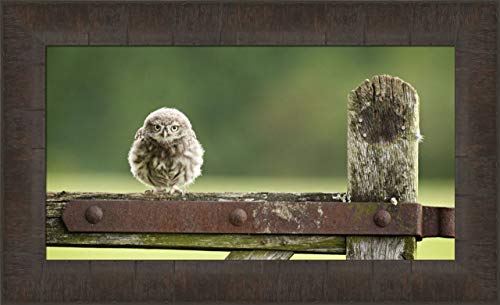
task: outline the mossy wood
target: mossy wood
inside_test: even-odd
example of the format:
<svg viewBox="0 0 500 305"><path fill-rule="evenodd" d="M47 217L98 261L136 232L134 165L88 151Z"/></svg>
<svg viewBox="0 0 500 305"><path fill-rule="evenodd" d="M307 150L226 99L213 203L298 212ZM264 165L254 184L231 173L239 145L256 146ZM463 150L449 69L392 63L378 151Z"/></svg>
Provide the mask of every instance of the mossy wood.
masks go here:
<svg viewBox="0 0 500 305"><path fill-rule="evenodd" d="M419 127L419 98L415 89L409 84L399 78L386 75L377 75L370 80L366 80L348 95L348 193L354 202L383 201L387 202L391 200L400 204L407 202L417 202L418 182L418 144L421 139ZM414 237L369 237L357 236L347 238L347 259L413 259L416 251L416 242Z"/></svg>
<svg viewBox="0 0 500 305"><path fill-rule="evenodd" d="M61 218L64 207L70 200L84 199L113 200L119 199L138 200L171 200L169 199L192 201L226 201L281 202L308 202L312 201L331 202L340 202L345 200L345 193L305 193L301 194L279 193L189 193L181 197L171 197L165 194L149 194L139 193L121 194L99 193L48 193L46 202L47 228L47 246L110 247L157 248L179 249L218 250L245 250L232 252L227 259L287 259L294 253L318 253L345 254L345 237L339 236L266 235L228 234L165 234L157 233L153 234L135 233L72 233L68 232Z"/></svg>

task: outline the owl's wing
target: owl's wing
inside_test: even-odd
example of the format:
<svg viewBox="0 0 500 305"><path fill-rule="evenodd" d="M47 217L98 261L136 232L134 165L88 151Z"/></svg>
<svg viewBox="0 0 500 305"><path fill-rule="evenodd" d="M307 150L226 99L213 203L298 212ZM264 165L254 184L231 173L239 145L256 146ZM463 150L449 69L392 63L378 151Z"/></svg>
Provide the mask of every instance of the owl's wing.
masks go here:
<svg viewBox="0 0 500 305"><path fill-rule="evenodd" d="M144 131L143 127L142 127L138 129L136 133L134 139L136 140L145 138L144 137Z"/></svg>

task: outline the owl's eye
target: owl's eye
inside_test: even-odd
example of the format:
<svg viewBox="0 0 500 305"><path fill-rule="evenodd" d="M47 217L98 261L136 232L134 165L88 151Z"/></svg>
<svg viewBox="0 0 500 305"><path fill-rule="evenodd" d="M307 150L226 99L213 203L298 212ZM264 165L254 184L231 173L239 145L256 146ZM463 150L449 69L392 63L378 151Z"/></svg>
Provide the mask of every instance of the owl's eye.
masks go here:
<svg viewBox="0 0 500 305"><path fill-rule="evenodd" d="M178 125L175 125L171 126L171 131L173 132L177 132L179 130L179 126Z"/></svg>
<svg viewBox="0 0 500 305"><path fill-rule="evenodd" d="M154 125L154 130L156 131L160 131L161 129L161 125L157 124Z"/></svg>

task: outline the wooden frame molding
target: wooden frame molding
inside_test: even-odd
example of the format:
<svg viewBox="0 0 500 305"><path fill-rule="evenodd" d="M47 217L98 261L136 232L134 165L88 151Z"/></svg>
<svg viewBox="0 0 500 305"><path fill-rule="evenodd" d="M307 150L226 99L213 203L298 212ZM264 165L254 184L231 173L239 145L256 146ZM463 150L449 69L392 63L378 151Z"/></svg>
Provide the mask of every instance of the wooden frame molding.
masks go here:
<svg viewBox="0 0 500 305"><path fill-rule="evenodd" d="M205 302L314 302L411 301L415 302L446 301L452 302L493 301L497 299L497 75L497 4L493 1L426 1L376 2L372 1L258 2L200 2L56 1L29 2L8 0L2 2L2 59L1 144L2 276L2 302L53 302L74 303L139 302L176 303L192 301ZM297 45L352 46L387 45L410 46L438 45L455 47L456 63L455 82L456 241L456 261L84 261L46 261L45 256L46 143L45 48L52 45Z"/></svg>

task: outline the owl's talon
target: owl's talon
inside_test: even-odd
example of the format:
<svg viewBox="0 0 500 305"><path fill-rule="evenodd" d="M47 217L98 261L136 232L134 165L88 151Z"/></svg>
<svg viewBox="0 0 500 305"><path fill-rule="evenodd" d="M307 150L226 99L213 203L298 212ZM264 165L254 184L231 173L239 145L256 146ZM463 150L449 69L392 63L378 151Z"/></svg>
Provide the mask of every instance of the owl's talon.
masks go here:
<svg viewBox="0 0 500 305"><path fill-rule="evenodd" d="M158 187L154 189L153 192L154 193L158 194L159 193L166 193L166 190L162 188Z"/></svg>
<svg viewBox="0 0 500 305"><path fill-rule="evenodd" d="M185 192L180 188L178 186L174 186L170 189L169 194L174 195L184 195Z"/></svg>

